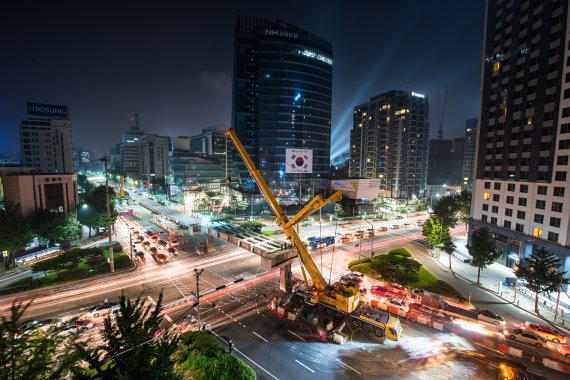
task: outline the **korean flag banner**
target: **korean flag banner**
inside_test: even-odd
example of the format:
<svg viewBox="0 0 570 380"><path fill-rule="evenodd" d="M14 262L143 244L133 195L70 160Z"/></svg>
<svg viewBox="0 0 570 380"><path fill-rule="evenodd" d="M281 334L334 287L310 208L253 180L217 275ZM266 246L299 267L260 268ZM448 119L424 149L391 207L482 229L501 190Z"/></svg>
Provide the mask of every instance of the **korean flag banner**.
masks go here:
<svg viewBox="0 0 570 380"><path fill-rule="evenodd" d="M313 155L313 151L310 149L286 149L286 173L312 173Z"/></svg>

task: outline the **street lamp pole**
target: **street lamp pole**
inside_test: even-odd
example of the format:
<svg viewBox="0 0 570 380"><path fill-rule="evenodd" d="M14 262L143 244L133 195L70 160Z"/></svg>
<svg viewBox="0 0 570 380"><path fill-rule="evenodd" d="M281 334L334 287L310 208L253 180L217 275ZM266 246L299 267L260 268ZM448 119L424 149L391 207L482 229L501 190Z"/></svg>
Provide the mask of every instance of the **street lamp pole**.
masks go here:
<svg viewBox="0 0 570 380"><path fill-rule="evenodd" d="M108 156L103 156L100 160L104 162L105 174L106 198L107 223L107 227L109 247L109 256L110 270L113 274L114 270L114 259L112 241L111 221L110 206L110 201L108 177Z"/></svg>
<svg viewBox="0 0 570 380"><path fill-rule="evenodd" d="M199 279L204 270L203 268L201 269L194 268L194 274L196 278L196 284L197 290L196 294L197 300L197 305L198 325L198 330L199 332L201 328L200 317L200 300L199 283Z"/></svg>
<svg viewBox="0 0 570 380"><path fill-rule="evenodd" d="M363 220L368 223L371 227L372 232L371 247L371 252L370 257L372 258L374 254L373 248L374 240L374 228L372 223L367 220L363 217Z"/></svg>

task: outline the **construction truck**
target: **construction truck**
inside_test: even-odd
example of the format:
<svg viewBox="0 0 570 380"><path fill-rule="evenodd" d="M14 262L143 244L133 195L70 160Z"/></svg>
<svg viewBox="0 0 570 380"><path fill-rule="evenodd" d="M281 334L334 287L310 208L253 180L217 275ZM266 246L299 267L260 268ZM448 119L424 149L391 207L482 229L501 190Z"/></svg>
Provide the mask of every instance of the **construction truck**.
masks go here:
<svg viewBox="0 0 570 380"><path fill-rule="evenodd" d="M338 282L330 285L326 282L303 242L298 235L295 226L326 204L330 202L339 202L342 198L342 194L339 190L325 200L318 194L293 217L289 219L282 209L255 165L233 130L228 128L225 134L233 143L237 151L242 158L250 174L255 181L275 215L277 224L281 227L290 244L296 251L301 262L301 270L305 285L304 300L308 305L312 305L317 312L323 312L329 315L333 315L338 320L350 320L355 327L356 325L352 320L357 321L371 331L373 326L384 334L391 339L398 340L401 334L401 326L398 318L387 315L383 317L379 316L377 311L373 318L371 313L359 310L360 292L358 285L346 285ZM290 279L290 262L285 269L281 268L280 279L280 287L284 290L291 290ZM312 285L308 280L307 272L312 281ZM344 327L345 323L339 324Z"/></svg>

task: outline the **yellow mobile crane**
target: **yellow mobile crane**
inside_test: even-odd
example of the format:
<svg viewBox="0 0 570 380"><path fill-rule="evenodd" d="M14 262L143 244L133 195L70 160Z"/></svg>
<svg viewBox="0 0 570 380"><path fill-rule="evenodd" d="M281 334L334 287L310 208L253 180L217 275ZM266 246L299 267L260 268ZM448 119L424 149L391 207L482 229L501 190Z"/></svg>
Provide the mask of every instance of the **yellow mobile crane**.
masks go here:
<svg viewBox="0 0 570 380"><path fill-rule="evenodd" d="M294 228L294 226L324 205L329 202L338 202L342 197L342 193L338 191L324 201L319 194L314 198L297 214L290 221L285 214L245 149L232 129L226 129L226 136L230 138L244 162L250 173L276 216L276 222L280 225L291 245L295 248L302 263L302 271L306 285L308 301L313 304L322 303L344 313L350 313L358 307L359 301L359 290L357 286L348 286L337 282L333 286L328 285ZM305 274L306 269L314 285L310 286ZM282 269L280 282L285 281Z"/></svg>

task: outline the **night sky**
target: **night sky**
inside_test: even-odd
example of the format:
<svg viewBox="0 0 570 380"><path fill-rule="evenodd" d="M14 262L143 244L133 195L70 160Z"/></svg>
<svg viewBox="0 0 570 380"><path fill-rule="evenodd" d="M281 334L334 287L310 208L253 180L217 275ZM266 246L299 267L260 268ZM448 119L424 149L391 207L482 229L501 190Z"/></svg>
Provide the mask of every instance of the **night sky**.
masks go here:
<svg viewBox="0 0 570 380"><path fill-rule="evenodd" d="M234 29L237 15L242 14L282 20L319 35L333 43L333 156L347 150L354 106L390 89L410 90L426 94L430 103L431 136L435 137L440 123L446 84L449 90L444 126L444 138L464 136L464 120L478 115L484 17L484 1L433 0L355 1L167 1L64 1L20 1L0 4L0 154L16 154L19 150L18 123L25 113L27 101L70 106L74 146L105 152L119 142L121 134L129 128L131 115L138 111L142 130L175 136L196 134L209 125L230 124Z"/></svg>

